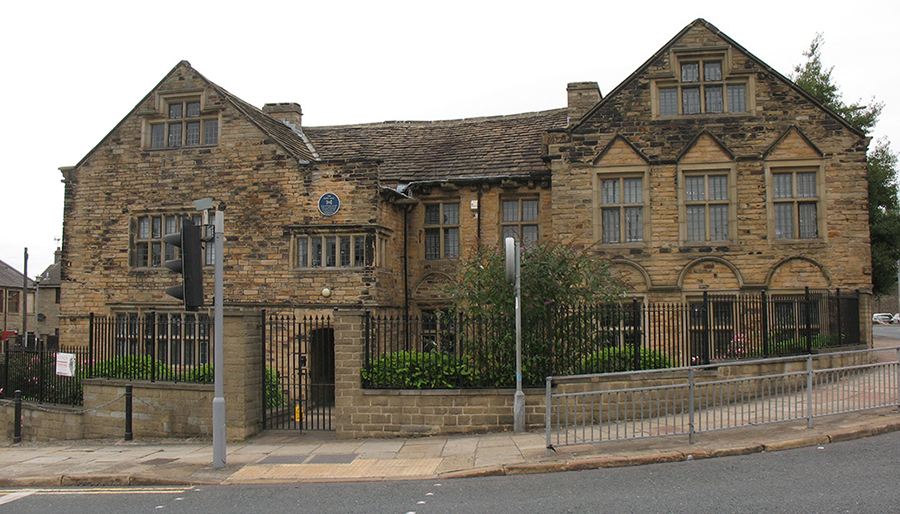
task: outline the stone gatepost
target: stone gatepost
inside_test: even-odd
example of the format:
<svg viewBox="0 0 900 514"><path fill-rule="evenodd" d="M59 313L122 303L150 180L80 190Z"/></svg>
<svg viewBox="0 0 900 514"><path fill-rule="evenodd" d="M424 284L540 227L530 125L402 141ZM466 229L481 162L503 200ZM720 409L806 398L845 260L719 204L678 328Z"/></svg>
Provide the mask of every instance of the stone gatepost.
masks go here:
<svg viewBox="0 0 900 514"><path fill-rule="evenodd" d="M351 438L356 437L354 427L365 420L358 419L357 409L362 399L362 393L360 372L364 361L365 319L365 313L361 310L336 310L333 315L333 323L335 342L335 404L333 424L337 438Z"/></svg>
<svg viewBox="0 0 900 514"><path fill-rule="evenodd" d="M226 438L230 441L243 440L261 431L263 374L262 373L263 346L261 320L261 313L257 310L225 309L223 322L224 334L224 394L226 405Z"/></svg>

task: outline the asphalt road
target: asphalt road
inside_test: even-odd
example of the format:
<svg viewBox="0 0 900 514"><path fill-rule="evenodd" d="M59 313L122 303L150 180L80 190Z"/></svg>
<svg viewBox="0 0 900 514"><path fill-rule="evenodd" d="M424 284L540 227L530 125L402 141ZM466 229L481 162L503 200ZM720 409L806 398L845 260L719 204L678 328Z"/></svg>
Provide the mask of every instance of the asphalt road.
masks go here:
<svg viewBox="0 0 900 514"><path fill-rule="evenodd" d="M0 511L5 514L62 512L104 514L165 512L214 514L268 512L394 514L488 513L492 514L638 512L683 513L749 513L896 512L900 501L900 467L897 461L900 431L889 434L819 447L777 452L634 467L545 474L432 481L295 484L263 486L218 486L159 488L97 488L0 491Z"/></svg>

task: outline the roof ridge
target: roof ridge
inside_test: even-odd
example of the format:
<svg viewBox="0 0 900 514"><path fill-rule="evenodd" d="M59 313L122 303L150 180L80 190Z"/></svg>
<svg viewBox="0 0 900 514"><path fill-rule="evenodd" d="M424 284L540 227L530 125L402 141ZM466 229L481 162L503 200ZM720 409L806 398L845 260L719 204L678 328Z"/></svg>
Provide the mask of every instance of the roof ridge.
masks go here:
<svg viewBox="0 0 900 514"><path fill-rule="evenodd" d="M303 126L303 128L310 129L334 129L352 127L373 127L399 125L400 126L412 126L416 125L429 126L444 124L457 124L479 122L497 120L507 120L549 115L556 114L567 111L566 107L546 110L502 115L494 115L442 120L390 120L378 122L372 122L352 124Z"/></svg>

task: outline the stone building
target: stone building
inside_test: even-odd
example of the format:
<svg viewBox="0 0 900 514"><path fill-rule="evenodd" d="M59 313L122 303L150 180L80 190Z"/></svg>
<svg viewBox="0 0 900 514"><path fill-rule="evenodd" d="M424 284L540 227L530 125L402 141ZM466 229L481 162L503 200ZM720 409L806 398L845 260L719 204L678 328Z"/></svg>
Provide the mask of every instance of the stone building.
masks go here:
<svg viewBox="0 0 900 514"><path fill-rule="evenodd" d="M5 262L0 261L0 319L2 319L2 342L0 342L0 349L5 348L10 337L17 334L21 336L23 328L23 314L27 308L23 305L23 300L27 302L28 315L33 319L34 297L34 283L31 279L26 280L23 274ZM28 298L23 298L23 285ZM27 329L27 319L25 328Z"/></svg>
<svg viewBox="0 0 900 514"><path fill-rule="evenodd" d="M499 244L505 234L527 239L549 238L592 249L615 262L632 295L652 301L690 301L705 291L731 294L754 291L801 292L804 287L871 291L865 156L867 137L706 21L694 20L605 97L591 81L568 84L568 107L542 112L436 122L400 122L304 128L299 104L275 102L256 109L206 78L184 61L176 65L79 163L62 169L66 184L62 271L61 344L86 342L89 314L180 309L180 304L163 291L178 278L162 266L176 251L161 239L178 228L181 216L197 217L192 201L209 196L225 214L225 302L230 308L290 308L306 314L326 314L345 306L414 313L441 307L440 283L449 278L458 259L480 244ZM211 304L213 254L207 249L207 304Z"/></svg>

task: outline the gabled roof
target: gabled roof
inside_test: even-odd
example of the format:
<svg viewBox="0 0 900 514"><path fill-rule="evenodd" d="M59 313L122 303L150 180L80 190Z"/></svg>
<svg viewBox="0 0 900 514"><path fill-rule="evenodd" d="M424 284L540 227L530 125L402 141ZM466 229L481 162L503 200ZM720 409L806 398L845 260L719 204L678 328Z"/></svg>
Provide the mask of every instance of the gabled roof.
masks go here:
<svg viewBox="0 0 900 514"><path fill-rule="evenodd" d="M0 260L0 287L7 288L15 288L22 289L23 283L24 275L13 267ZM27 288L34 288L34 282L30 279L27 280Z"/></svg>
<svg viewBox="0 0 900 514"><path fill-rule="evenodd" d="M758 58L742 46L723 33L716 27L702 18L698 18L685 27L646 61L636 70L611 91L596 105L585 114L570 128L574 132L608 102L617 95L617 93L646 72L651 65L666 53L694 27L702 26L745 55L769 73L787 84L799 94L825 111L846 127L861 137L865 137L865 133L857 127L848 122L838 114L823 104L805 90Z"/></svg>
<svg viewBox="0 0 900 514"><path fill-rule="evenodd" d="M277 120L261 110L251 105L204 78L214 89L229 101L255 125L274 140L300 162L309 162L316 159L303 137L301 127L291 128L281 121Z"/></svg>
<svg viewBox="0 0 900 514"><path fill-rule="evenodd" d="M370 124L304 128L304 132L321 158L327 160L374 159L380 161L381 180L403 182L485 178L525 177L548 173L549 169L543 158L543 135L548 129L564 127L566 122L566 109L512 115L443 121L398 121Z"/></svg>
<svg viewBox="0 0 900 514"><path fill-rule="evenodd" d="M77 167L84 163L125 121L130 118L151 95L157 90L181 67L190 68L200 78L232 105L264 133L300 162L306 162L315 160L312 152L299 132L292 129L280 121L273 118L259 109L249 104L212 82L192 67L188 61L182 60L153 88L143 97L127 115L114 126L112 130L74 166Z"/></svg>

